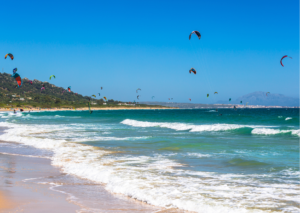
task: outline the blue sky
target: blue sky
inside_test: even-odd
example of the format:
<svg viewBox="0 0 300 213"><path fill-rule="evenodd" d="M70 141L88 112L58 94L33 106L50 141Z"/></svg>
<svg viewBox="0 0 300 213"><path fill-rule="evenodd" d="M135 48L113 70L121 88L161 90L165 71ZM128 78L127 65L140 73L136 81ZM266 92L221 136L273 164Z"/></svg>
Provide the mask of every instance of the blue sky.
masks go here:
<svg viewBox="0 0 300 213"><path fill-rule="evenodd" d="M149 101L153 95L156 101L167 101L168 97L178 102L187 102L190 97L193 103L213 103L219 100L235 99L243 95L256 91L263 91L282 94L293 97L299 97L299 2L295 0L286 2L273 0L229 1L128 1L3 1L0 8L1 20L0 49L3 56L9 52L15 54L15 61L2 60L1 67L4 71L10 73L15 66L21 76L50 82L63 87L71 85L74 92L89 96L99 92L111 99L126 101L136 100L136 89L141 88L140 101ZM195 36L188 40L189 33L197 29L202 35L201 41ZM290 55L294 59L284 59L285 68L278 63L283 55ZM189 74L188 70L193 66L197 71L197 75ZM49 75L55 74L57 79L49 81ZM211 94L211 98L206 98L207 93ZM220 95L212 95L217 90ZM105 87L101 92L100 86Z"/></svg>

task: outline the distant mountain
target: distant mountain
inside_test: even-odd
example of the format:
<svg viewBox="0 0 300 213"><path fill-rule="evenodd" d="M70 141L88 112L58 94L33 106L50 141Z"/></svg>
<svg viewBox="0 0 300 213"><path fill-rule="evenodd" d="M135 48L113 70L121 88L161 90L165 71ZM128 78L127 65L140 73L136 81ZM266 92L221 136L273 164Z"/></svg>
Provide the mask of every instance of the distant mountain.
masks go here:
<svg viewBox="0 0 300 213"><path fill-rule="evenodd" d="M266 95L266 92L259 91L251 93L245 95L238 98L234 101L232 101L232 104L239 104L241 100L245 105L248 101L248 105L255 105L274 106L299 106L299 98L295 98L284 96L286 95L272 93L268 93L268 95ZM222 103L220 100L218 103Z"/></svg>

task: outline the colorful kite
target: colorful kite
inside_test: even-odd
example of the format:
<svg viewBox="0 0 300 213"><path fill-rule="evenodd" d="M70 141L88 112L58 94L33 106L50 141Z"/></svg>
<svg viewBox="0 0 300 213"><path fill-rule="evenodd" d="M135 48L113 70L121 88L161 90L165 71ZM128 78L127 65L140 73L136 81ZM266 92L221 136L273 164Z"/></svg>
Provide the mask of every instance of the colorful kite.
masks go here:
<svg viewBox="0 0 300 213"><path fill-rule="evenodd" d="M15 79L17 83L17 87L21 87L22 85L22 80L19 74L17 73L15 72L17 72L17 68L15 68L14 70L13 68L13 73L12 77L15 78Z"/></svg>
<svg viewBox="0 0 300 213"><path fill-rule="evenodd" d="M196 70L193 68L192 67L189 71L190 75L192 71L195 75L196 74Z"/></svg>
<svg viewBox="0 0 300 213"><path fill-rule="evenodd" d="M13 54L9 53L5 55L5 60L7 57L8 55L11 59L12 61L14 58Z"/></svg>

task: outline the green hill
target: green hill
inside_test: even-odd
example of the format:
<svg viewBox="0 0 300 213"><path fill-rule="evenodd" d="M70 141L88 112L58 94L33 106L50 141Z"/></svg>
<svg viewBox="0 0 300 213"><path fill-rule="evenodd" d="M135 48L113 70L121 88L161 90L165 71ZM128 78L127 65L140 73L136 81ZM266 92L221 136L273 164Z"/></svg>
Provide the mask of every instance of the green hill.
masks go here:
<svg viewBox="0 0 300 213"><path fill-rule="evenodd" d="M56 85L46 82L42 82L38 80L34 79L31 84L29 79L25 78L22 79L23 85L19 88L17 88L17 84L14 78L12 78L10 74L4 73L0 73L0 107L24 107L29 106L46 108L55 107L86 107L90 98L94 105L100 106L104 103L103 99L98 100L85 96L71 92L66 91L65 88L54 86ZM113 105L119 103L118 101L108 100L108 103ZM44 84L45 90L40 90Z"/></svg>

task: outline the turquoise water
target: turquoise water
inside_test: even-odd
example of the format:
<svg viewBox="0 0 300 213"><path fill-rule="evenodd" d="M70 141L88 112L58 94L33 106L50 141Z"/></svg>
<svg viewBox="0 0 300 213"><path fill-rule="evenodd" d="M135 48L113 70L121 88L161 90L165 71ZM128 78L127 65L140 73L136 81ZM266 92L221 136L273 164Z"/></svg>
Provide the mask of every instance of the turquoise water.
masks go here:
<svg viewBox="0 0 300 213"><path fill-rule="evenodd" d="M116 193L120 193L154 205L170 208L176 208L200 212L300 212L299 179L299 109L219 109L218 111L206 109L196 110L184 109L180 110L138 110L94 111L92 115L85 111L66 111L19 113L15 115L11 113L0 113L0 125L7 128L4 134L0 135L0 140L14 141L52 152L52 164L58 166L66 173L100 183L104 183L107 190Z"/></svg>

